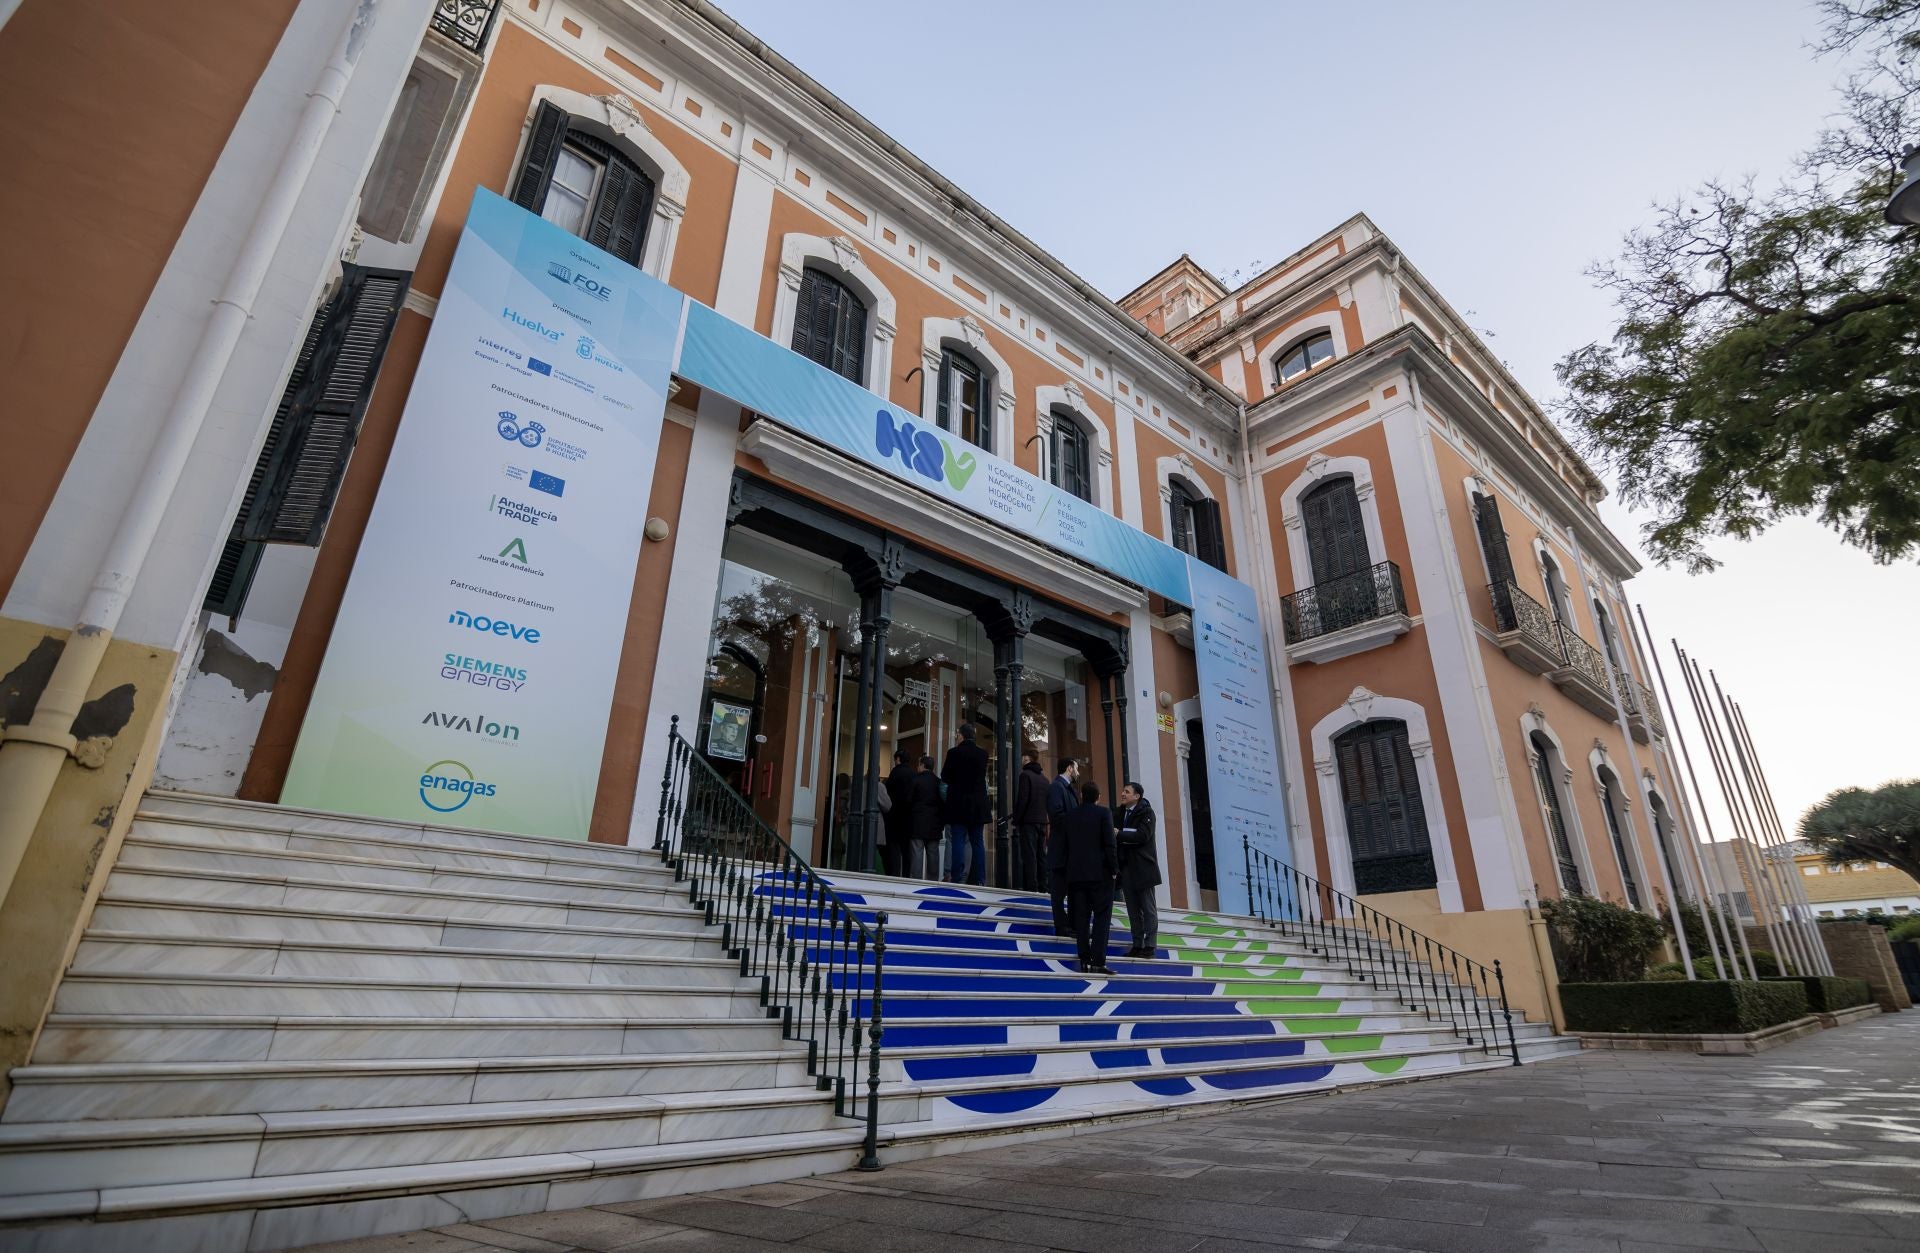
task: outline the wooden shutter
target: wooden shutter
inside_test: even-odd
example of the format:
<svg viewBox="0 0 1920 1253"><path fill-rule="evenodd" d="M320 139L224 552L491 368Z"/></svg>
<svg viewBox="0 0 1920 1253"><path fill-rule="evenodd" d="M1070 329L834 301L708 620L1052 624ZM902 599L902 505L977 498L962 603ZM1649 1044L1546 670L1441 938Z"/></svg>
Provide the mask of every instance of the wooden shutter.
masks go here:
<svg viewBox="0 0 1920 1253"><path fill-rule="evenodd" d="M1196 498L1191 505L1191 522L1195 546L1192 552L1199 560L1224 572L1227 568L1221 509L1217 501Z"/></svg>
<svg viewBox="0 0 1920 1253"><path fill-rule="evenodd" d="M1574 857L1568 832L1557 789L1552 778L1552 766L1546 746L1536 739L1531 744L1536 784L1539 791L1564 892L1581 895L1584 891L1577 862Z"/></svg>
<svg viewBox="0 0 1920 1253"><path fill-rule="evenodd" d="M320 544L411 276L410 272L374 269L347 264L338 290L309 326L203 604L212 611L236 617L244 603L264 543L286 543L312 547Z"/></svg>
<svg viewBox="0 0 1920 1253"><path fill-rule="evenodd" d="M833 326L833 368L844 377L857 383L864 383L864 363L867 335L867 311L864 304L846 287L836 283L836 308Z"/></svg>
<svg viewBox="0 0 1920 1253"><path fill-rule="evenodd" d="M568 114L548 101L541 101L536 111L522 164L509 198L516 204L537 214L543 207L555 170L560 150L565 141L569 120Z"/></svg>
<svg viewBox="0 0 1920 1253"><path fill-rule="evenodd" d="M1341 734L1334 743L1357 894L1430 888L1438 884L1417 776L1404 721L1374 720Z"/></svg>
<svg viewBox="0 0 1920 1253"><path fill-rule="evenodd" d="M1491 582L1497 585L1513 582L1513 569L1507 537L1503 527L1497 500L1490 495L1474 492L1473 501L1475 521Z"/></svg>
<svg viewBox="0 0 1920 1253"><path fill-rule="evenodd" d="M1316 487L1301 501L1301 511L1305 527L1314 583L1317 587L1365 570L1370 566L1364 526L1357 495L1351 477L1342 477Z"/></svg>
<svg viewBox="0 0 1920 1253"><path fill-rule="evenodd" d="M866 342L866 306L842 283L821 271L810 268L805 269L796 305L794 332L791 342L793 350L857 383L864 383L864 358Z"/></svg>
<svg viewBox="0 0 1920 1253"><path fill-rule="evenodd" d="M641 261L655 190L653 179L613 147L591 136L575 133L570 139L603 162L604 171L587 224L586 241L638 267Z"/></svg>
<svg viewBox="0 0 1920 1253"><path fill-rule="evenodd" d="M1195 551L1193 545L1193 523L1192 514L1194 498L1181 481L1175 478L1169 484L1170 498L1169 502L1170 540L1172 546L1184 552L1191 553Z"/></svg>
<svg viewBox="0 0 1920 1253"><path fill-rule="evenodd" d="M789 346L793 351L824 365L814 345L814 310L819 298L819 285L820 277L816 271L809 269L804 270L797 298L793 331Z"/></svg>
<svg viewBox="0 0 1920 1253"><path fill-rule="evenodd" d="M1611 778L1603 773L1601 779L1603 807L1626 895L1630 905L1637 909L1641 903L1638 885L1632 870L1626 843L1619 821L1618 799Z"/></svg>
<svg viewBox="0 0 1920 1253"><path fill-rule="evenodd" d="M936 390L936 403L935 422L942 430L951 430L952 417L950 395L953 381L954 365L953 355L949 350L942 351Z"/></svg>

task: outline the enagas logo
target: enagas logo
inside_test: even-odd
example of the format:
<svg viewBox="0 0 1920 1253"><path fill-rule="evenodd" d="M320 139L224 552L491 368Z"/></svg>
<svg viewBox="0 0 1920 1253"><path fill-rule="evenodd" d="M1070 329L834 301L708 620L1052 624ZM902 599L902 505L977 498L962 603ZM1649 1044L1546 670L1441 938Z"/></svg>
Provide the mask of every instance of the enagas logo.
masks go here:
<svg viewBox="0 0 1920 1253"><path fill-rule="evenodd" d="M448 759L433 763L422 771L419 781L419 792L422 803L435 812L448 813L461 809L475 797L488 798L497 794L497 784L476 779L469 767L459 761Z"/></svg>
<svg viewBox="0 0 1920 1253"><path fill-rule="evenodd" d="M892 460L896 455L907 470L935 483L949 485L956 491L964 488L978 467L977 457L970 451L956 451L952 442L932 428L922 427L909 420L895 421L889 410L881 409L876 412L875 448L881 459Z"/></svg>

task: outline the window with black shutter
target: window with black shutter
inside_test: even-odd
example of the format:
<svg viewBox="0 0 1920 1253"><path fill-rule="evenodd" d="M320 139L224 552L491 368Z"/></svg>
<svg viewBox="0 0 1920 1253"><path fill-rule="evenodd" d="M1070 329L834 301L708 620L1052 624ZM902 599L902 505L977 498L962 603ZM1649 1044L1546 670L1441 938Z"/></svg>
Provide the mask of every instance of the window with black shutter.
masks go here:
<svg viewBox="0 0 1920 1253"><path fill-rule="evenodd" d="M1169 509L1170 541L1173 547L1190 554L1194 554L1196 541L1194 537L1193 513L1195 504L1201 497L1180 477L1171 477L1169 481Z"/></svg>
<svg viewBox="0 0 1920 1253"><path fill-rule="evenodd" d="M1353 478L1342 474L1319 485L1301 497L1300 508L1307 543L1313 592L1312 608L1321 631L1338 630L1377 618L1380 611L1361 507Z"/></svg>
<svg viewBox="0 0 1920 1253"><path fill-rule="evenodd" d="M565 111L544 100L537 108L523 161L510 197L515 203L635 266L641 263L655 192L654 179L614 144L579 127Z"/></svg>
<svg viewBox="0 0 1920 1253"><path fill-rule="evenodd" d="M942 349L937 389L936 420L941 428L952 432L983 450L992 451L991 425L987 416L990 412L986 375L979 364L967 355L951 348Z"/></svg>
<svg viewBox="0 0 1920 1253"><path fill-rule="evenodd" d="M1192 522L1195 546L1192 554L1202 562L1222 571L1226 571L1226 554L1221 509L1218 502L1210 499L1195 500L1192 509Z"/></svg>
<svg viewBox="0 0 1920 1253"><path fill-rule="evenodd" d="M1088 431L1074 415L1062 409L1055 409L1052 415L1052 461L1053 483L1086 501L1092 501L1092 441Z"/></svg>
<svg viewBox="0 0 1920 1253"><path fill-rule="evenodd" d="M266 543L317 547L322 540L412 273L346 264L334 294L310 323L202 606L220 615L239 616Z"/></svg>
<svg viewBox="0 0 1920 1253"><path fill-rule="evenodd" d="M1571 840L1558 789L1553 777L1555 752L1550 742L1536 731L1529 740L1537 787L1563 891L1569 894L1583 894L1585 890L1571 844Z"/></svg>
<svg viewBox="0 0 1920 1253"><path fill-rule="evenodd" d="M821 270L809 266L804 270L797 302L791 347L794 351L856 383L864 383L868 309L863 301L845 284Z"/></svg>
<svg viewBox="0 0 1920 1253"><path fill-rule="evenodd" d="M1475 491L1472 495L1472 506L1475 524L1488 576L1490 593L1494 608L1496 629L1507 632L1516 628L1517 620L1511 589L1514 585L1514 574L1509 546L1497 501L1492 495Z"/></svg>
<svg viewBox="0 0 1920 1253"><path fill-rule="evenodd" d="M1640 890L1633 871L1623 830L1620 800L1617 789L1617 780L1612 771L1602 769L1599 776L1602 789L1602 803L1628 902L1635 909L1641 908Z"/></svg>
<svg viewBox="0 0 1920 1253"><path fill-rule="evenodd" d="M1334 739L1334 748L1354 872L1355 895L1433 888L1438 884L1418 780L1404 721L1381 719L1352 728Z"/></svg>

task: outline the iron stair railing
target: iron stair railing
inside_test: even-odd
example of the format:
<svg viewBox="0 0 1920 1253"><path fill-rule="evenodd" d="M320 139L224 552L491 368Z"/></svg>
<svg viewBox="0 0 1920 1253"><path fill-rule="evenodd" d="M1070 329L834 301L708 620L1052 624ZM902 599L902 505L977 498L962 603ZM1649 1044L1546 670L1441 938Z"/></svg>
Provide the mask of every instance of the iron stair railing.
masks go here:
<svg viewBox="0 0 1920 1253"><path fill-rule="evenodd" d="M872 928L753 809L751 804L679 733L677 714L671 720L654 845L711 925L721 927L721 943L746 977L757 977L767 1016L781 1020L783 1038L807 1041L808 1069L820 1091L833 1091L836 1115L865 1120L866 1131L860 1170L877 1170L878 1108L887 914L879 911ZM864 1111L859 1106L862 1059L867 1065Z"/></svg>
<svg viewBox="0 0 1920 1253"><path fill-rule="evenodd" d="M1290 937L1304 940L1316 954L1345 964L1348 974L1431 1021L1446 1021L1454 1033L1491 1057L1506 1053L1515 1067L1521 1063L1500 961L1485 966L1256 849L1242 836L1252 916Z"/></svg>

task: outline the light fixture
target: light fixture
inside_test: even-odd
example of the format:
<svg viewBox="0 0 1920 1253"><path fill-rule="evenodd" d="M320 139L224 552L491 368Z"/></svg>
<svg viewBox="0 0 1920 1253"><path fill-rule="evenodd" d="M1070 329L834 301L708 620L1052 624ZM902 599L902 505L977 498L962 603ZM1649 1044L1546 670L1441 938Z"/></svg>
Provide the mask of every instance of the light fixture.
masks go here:
<svg viewBox="0 0 1920 1253"><path fill-rule="evenodd" d="M1902 159L1905 180L1893 194L1885 209L1886 221L1898 225L1920 225L1920 146L1907 148Z"/></svg>

